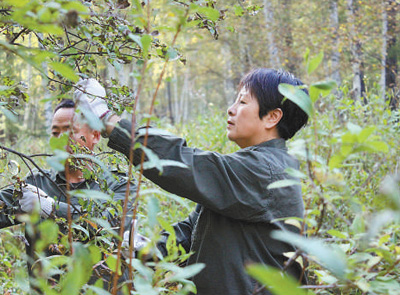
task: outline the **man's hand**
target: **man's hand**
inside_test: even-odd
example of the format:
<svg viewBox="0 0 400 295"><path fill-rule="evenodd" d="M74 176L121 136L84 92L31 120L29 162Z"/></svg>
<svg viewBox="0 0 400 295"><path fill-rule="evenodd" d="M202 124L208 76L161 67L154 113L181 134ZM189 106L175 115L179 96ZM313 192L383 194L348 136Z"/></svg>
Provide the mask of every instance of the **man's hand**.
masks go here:
<svg viewBox="0 0 400 295"><path fill-rule="evenodd" d="M137 220L134 221L135 228L133 240L134 240L133 245L133 251L132 255L133 259L135 257L135 253L138 252L147 245L150 241L150 239L138 233L137 229L136 228ZM129 256L129 247L131 230L127 231L125 231L124 234L122 245L123 250L122 251L125 257L128 258Z"/></svg>
<svg viewBox="0 0 400 295"><path fill-rule="evenodd" d="M27 213L32 213L37 205L38 201L40 205L40 216L46 218L50 216L53 210L54 206L54 199L47 196L45 192L38 188L29 184L22 188L23 197L19 201L20 207L21 205L21 210Z"/></svg>
<svg viewBox="0 0 400 295"><path fill-rule="evenodd" d="M97 80L90 78L91 79L86 79L79 82L75 85L79 88L74 93L74 100L78 106L82 108L91 112L100 119L101 119L104 125L104 129L102 130L101 135L106 138L110 135L116 124L120 119L120 118L113 113L108 107L106 101L103 99L106 95L105 89L101 86Z"/></svg>
<svg viewBox="0 0 400 295"><path fill-rule="evenodd" d="M76 89L73 96L75 101L79 107L89 110L95 114L100 120L111 111L108 109L106 101L103 99L106 95L104 87L100 85L98 81L92 78L88 79L82 80L75 85L80 89Z"/></svg>

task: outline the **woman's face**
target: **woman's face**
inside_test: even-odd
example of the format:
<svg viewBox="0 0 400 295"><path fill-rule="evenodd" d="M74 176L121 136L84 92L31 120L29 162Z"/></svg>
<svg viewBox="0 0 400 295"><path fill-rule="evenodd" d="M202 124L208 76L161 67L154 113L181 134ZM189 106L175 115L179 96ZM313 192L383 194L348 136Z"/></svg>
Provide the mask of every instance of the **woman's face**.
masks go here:
<svg viewBox="0 0 400 295"><path fill-rule="evenodd" d="M242 148L258 144L264 141L266 132L264 121L259 116L259 105L257 99L251 96L249 91L244 86L239 93L236 100L232 106L228 108L227 135L229 139L237 144Z"/></svg>

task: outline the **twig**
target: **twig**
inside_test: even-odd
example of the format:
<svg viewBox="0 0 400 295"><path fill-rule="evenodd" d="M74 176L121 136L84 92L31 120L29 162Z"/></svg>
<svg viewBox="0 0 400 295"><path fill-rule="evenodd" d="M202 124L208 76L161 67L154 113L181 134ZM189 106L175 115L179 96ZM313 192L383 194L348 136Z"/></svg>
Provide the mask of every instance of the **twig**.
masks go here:
<svg viewBox="0 0 400 295"><path fill-rule="evenodd" d="M366 184L368 184L372 177L374 177L379 169L380 169L382 164L386 162L387 158L388 157L385 157L379 161L379 165L377 165L377 166L372 173L370 173L368 177L364 181L363 183L359 185L357 190L353 193L354 196L358 196L357 195Z"/></svg>
<svg viewBox="0 0 400 295"><path fill-rule="evenodd" d="M84 41L87 41L87 39L82 39L78 41L73 44L71 44L68 46L64 48L58 52L60 54L66 50L70 49L71 48L75 48L73 47L79 44Z"/></svg>
<svg viewBox="0 0 400 295"><path fill-rule="evenodd" d="M329 285L307 285L301 286L298 288L307 289L323 289L340 288L344 287L347 285L331 284Z"/></svg>
<svg viewBox="0 0 400 295"><path fill-rule="evenodd" d="M0 144L0 149L3 149L7 151L17 155L22 158L22 157L28 160L38 169L40 173L52 183L60 192L65 198L67 198L67 194L60 188L58 184L47 175L45 171L38 166L30 157L24 154L14 150L1 145ZM79 211L74 205L71 205L78 213Z"/></svg>
<svg viewBox="0 0 400 295"><path fill-rule="evenodd" d="M44 154L34 154L27 156L32 158L35 157L43 157L41 156L46 157L50 157L55 155L53 154L48 154L42 153Z"/></svg>
<svg viewBox="0 0 400 295"><path fill-rule="evenodd" d="M28 34L30 30L26 28L22 29L9 43L9 44L13 45L17 45L14 42L24 33L28 32Z"/></svg>
<svg viewBox="0 0 400 295"><path fill-rule="evenodd" d="M0 9L0 14L1 14L8 16L12 14L10 13L14 11L10 9Z"/></svg>
<svg viewBox="0 0 400 295"><path fill-rule="evenodd" d="M170 62L168 57L165 62L161 73L159 77L156 89L152 99L149 113L149 117L147 120L146 128L146 132L143 143L143 146L146 147L148 138L148 132L150 125L151 116L154 109L155 101L166 69L166 65ZM142 149L139 178L135 202L132 219L135 220L138 206L139 202L139 194L144 167L145 152ZM132 126L131 133L131 143L129 167L129 172L128 179L131 180L132 171L132 167L133 163L135 130L134 126ZM132 281L131 277L132 269L131 265L132 259L132 253L134 241L134 236L133 236L135 229L134 222L131 229L131 236L129 250L130 260L129 267L129 271L130 281ZM121 257L121 253L122 239L121 238L118 245L117 258L116 269L118 269ZM118 274L117 271L114 275L114 281L113 283L112 294L116 295L117 289ZM177 37L181 31L182 26L180 23L175 34L172 42L171 47L175 44ZM127 206L127 202L129 194L129 188L127 190L124 207L124 211ZM132 124L136 123L135 113L132 117ZM142 71L144 74L147 57L145 57L145 63L142 69ZM122 238L123 235L123 230L121 226L120 233L120 237ZM147 4L148 14L150 13L150 7L148 2ZM189 11L189 7L186 10L185 19L187 16ZM125 211L122 217L122 221L125 219L126 213ZM134 107L137 105L138 96L137 96ZM147 31L149 32L149 23L148 21ZM131 284L128 285L132 288Z"/></svg>

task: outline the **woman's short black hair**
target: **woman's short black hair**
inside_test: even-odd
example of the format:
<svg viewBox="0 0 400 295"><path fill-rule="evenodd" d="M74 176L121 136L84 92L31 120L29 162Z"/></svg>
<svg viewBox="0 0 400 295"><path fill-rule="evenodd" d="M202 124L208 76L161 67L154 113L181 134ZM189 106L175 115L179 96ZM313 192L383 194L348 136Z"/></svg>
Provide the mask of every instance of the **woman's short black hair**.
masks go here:
<svg viewBox="0 0 400 295"><path fill-rule="evenodd" d="M55 108L54 113L55 113L61 108L75 108L75 102L71 99L62 99L60 103L59 102Z"/></svg>
<svg viewBox="0 0 400 295"><path fill-rule="evenodd" d="M282 83L290 84L295 86L304 85L302 82L293 75L283 70L278 70L262 68L258 68L251 71L243 77L239 85L239 91L243 86L249 91L251 95L257 99L259 106L259 115L260 119L267 115L269 111L279 108L283 111L283 116L277 126L279 135L282 138L286 140L294 136L294 134L306 124L308 120L308 115L299 107L287 98L282 104L284 97L278 90L278 85ZM303 91L308 94L307 90L303 88Z"/></svg>

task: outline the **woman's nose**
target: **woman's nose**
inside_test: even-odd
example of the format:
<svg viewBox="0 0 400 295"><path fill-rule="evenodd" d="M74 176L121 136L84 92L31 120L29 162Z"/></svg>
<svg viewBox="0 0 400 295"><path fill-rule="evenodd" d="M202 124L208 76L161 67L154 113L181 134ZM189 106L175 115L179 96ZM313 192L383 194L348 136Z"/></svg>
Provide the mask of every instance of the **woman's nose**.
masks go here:
<svg viewBox="0 0 400 295"><path fill-rule="evenodd" d="M227 110L227 112L229 116L233 116L235 114L236 110L236 103L232 104Z"/></svg>

